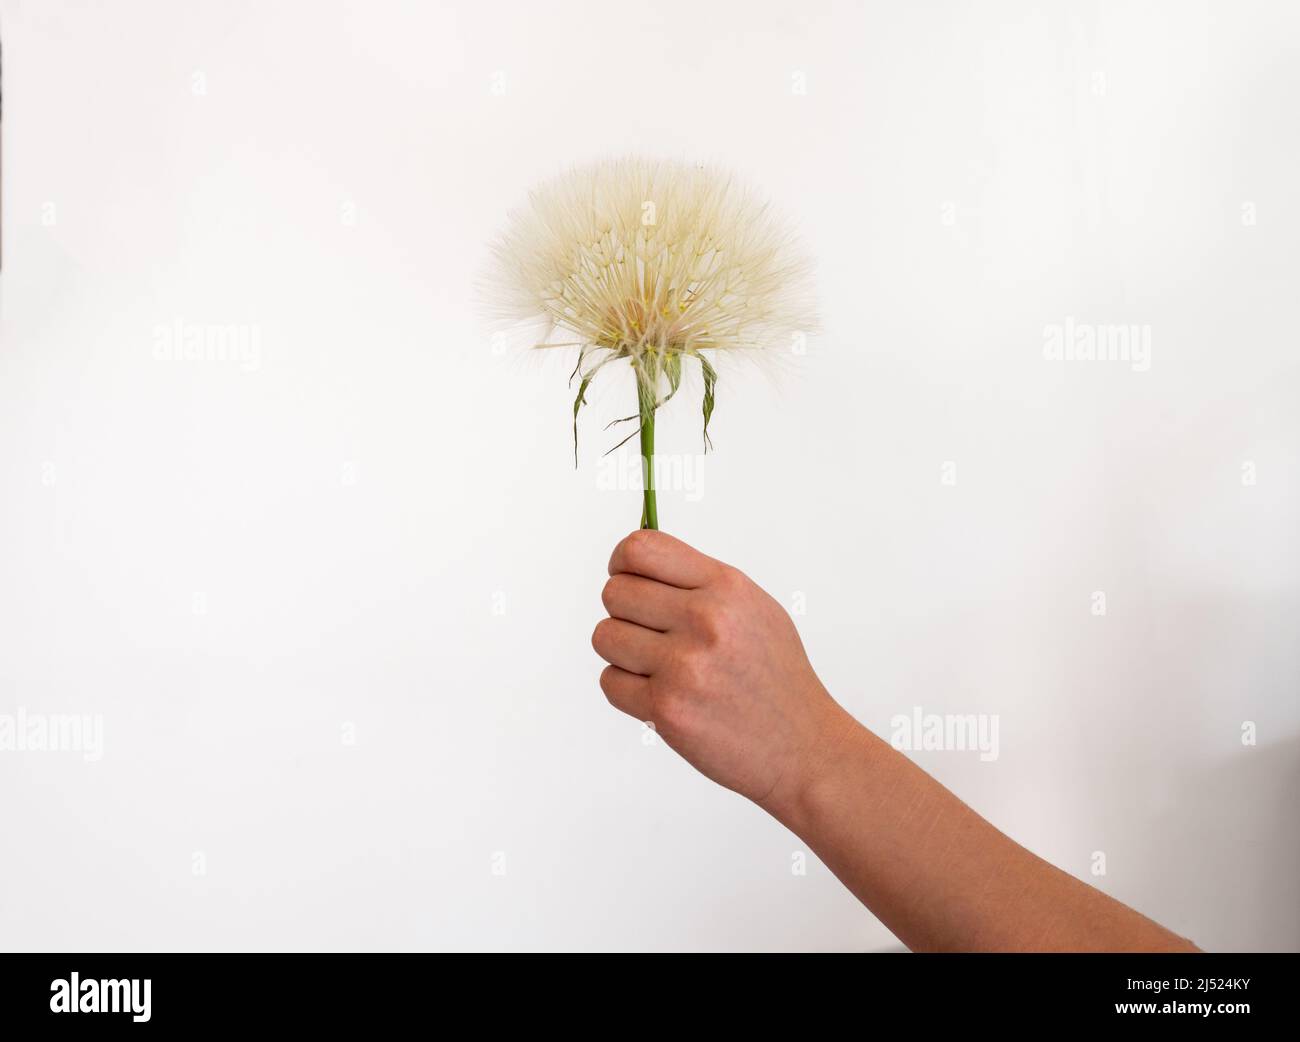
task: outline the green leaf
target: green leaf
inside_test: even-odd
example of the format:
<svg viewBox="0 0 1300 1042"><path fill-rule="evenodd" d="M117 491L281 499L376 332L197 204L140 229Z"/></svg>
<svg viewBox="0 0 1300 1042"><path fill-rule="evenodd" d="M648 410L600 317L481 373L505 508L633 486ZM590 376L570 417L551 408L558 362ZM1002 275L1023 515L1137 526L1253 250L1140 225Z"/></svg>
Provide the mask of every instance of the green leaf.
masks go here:
<svg viewBox="0 0 1300 1042"><path fill-rule="evenodd" d="M682 356L680 352L671 352L666 357L664 367L669 383L670 391L668 398L675 394L680 384L682 376Z"/></svg>
<svg viewBox="0 0 1300 1042"><path fill-rule="evenodd" d="M708 427L715 405L715 390L718 377L716 371L702 355L697 355L701 365L704 381L703 412L703 428L704 450L706 454L711 446L711 440L708 434Z"/></svg>
<svg viewBox="0 0 1300 1042"><path fill-rule="evenodd" d="M578 469L578 414L581 407L586 404L584 394L592 379L591 375L583 376L573 407L573 425L574 439L575 469Z"/></svg>

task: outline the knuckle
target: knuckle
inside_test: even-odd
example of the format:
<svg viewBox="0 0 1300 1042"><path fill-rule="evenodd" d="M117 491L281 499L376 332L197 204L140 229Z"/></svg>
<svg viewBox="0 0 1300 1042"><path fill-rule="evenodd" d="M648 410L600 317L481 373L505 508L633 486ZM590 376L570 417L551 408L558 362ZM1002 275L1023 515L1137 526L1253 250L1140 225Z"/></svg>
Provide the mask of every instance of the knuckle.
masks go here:
<svg viewBox="0 0 1300 1042"><path fill-rule="evenodd" d="M637 529L627 536L625 541L628 547L634 549L644 550L650 546L654 540L655 534L652 530L646 529Z"/></svg>
<svg viewBox="0 0 1300 1042"><path fill-rule="evenodd" d="M689 701L678 694L669 694L660 698L654 706L655 724L657 729L671 735L679 736L689 730L692 714Z"/></svg>
<svg viewBox="0 0 1300 1042"><path fill-rule="evenodd" d="M747 578L740 570L728 565L723 565L717 574L712 585L724 594L732 595L743 591L749 582Z"/></svg>
<svg viewBox="0 0 1300 1042"><path fill-rule="evenodd" d="M618 589L621 584L619 576L611 576L606 582L602 590L601 597L602 603L607 610L610 610Z"/></svg>
<svg viewBox="0 0 1300 1042"><path fill-rule="evenodd" d="M637 530L625 537L621 545L617 556L620 565L628 570L635 571L649 564L652 555L655 533L650 530Z"/></svg>
<svg viewBox="0 0 1300 1042"><path fill-rule="evenodd" d="M706 656L696 651L686 651L678 656L671 666L672 689L694 693L701 693L707 690L709 682L709 668Z"/></svg>
<svg viewBox="0 0 1300 1042"><path fill-rule="evenodd" d="M616 699L614 679L615 675L613 666L607 666L601 671L599 682L602 691L611 705L616 705Z"/></svg>
<svg viewBox="0 0 1300 1042"><path fill-rule="evenodd" d="M599 653L609 649L612 636L613 620L607 618L599 621L593 631L591 641L593 648Z"/></svg>
<svg viewBox="0 0 1300 1042"><path fill-rule="evenodd" d="M715 608L706 601L698 601L687 611L690 630L707 645L712 646L719 642L722 634L718 613Z"/></svg>
<svg viewBox="0 0 1300 1042"><path fill-rule="evenodd" d="M726 643L730 636L730 619L728 611L723 603L704 598L697 601L689 611L689 623L693 633L709 648L716 648Z"/></svg>

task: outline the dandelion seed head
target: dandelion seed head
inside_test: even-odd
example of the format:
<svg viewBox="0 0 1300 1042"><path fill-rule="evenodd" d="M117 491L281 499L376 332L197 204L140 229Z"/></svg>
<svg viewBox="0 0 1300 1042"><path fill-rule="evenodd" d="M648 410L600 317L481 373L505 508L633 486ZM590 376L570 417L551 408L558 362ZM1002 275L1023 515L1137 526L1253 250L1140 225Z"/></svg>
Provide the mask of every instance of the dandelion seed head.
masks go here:
<svg viewBox="0 0 1300 1042"><path fill-rule="evenodd" d="M487 284L488 309L494 319L516 326L541 327L536 346L579 346L579 369L585 376L617 357L658 374L672 355L787 348L793 335L815 326L810 264L788 225L765 200L724 171L710 166L628 157L576 168L535 188L524 207L511 213L504 231L493 244L493 265Z"/></svg>

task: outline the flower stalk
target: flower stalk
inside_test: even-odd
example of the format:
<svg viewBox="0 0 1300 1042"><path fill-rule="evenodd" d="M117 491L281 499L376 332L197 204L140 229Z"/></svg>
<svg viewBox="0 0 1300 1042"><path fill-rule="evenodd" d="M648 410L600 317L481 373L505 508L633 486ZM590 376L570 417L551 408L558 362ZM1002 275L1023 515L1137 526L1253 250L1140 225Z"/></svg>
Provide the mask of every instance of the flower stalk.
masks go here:
<svg viewBox="0 0 1300 1042"><path fill-rule="evenodd" d="M644 372L642 367L637 366L637 374L640 426L640 445L644 498L641 528L658 530L657 499L654 484L654 444L656 401L657 394L654 374Z"/></svg>

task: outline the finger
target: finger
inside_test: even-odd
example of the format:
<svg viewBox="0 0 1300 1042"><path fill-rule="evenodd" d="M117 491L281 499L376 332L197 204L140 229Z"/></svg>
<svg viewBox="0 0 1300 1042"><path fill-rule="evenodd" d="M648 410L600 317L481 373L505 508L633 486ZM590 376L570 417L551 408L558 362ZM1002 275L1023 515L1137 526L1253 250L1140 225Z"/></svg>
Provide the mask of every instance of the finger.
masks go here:
<svg viewBox="0 0 1300 1042"><path fill-rule="evenodd" d="M650 682L647 677L628 672L610 664L603 671L600 678L600 686L612 706L629 715L644 721L651 719L650 700Z"/></svg>
<svg viewBox="0 0 1300 1042"><path fill-rule="evenodd" d="M602 601L610 616L663 632L669 630L681 616L687 592L676 587L628 573L611 575L602 592Z"/></svg>
<svg viewBox="0 0 1300 1042"><path fill-rule="evenodd" d="M608 618L598 623L593 633L592 644L599 655L608 662L630 672L646 676L652 675L659 660L662 645L665 640L664 635L638 625L618 619Z"/></svg>
<svg viewBox="0 0 1300 1042"><path fill-rule="evenodd" d="M656 530L638 530L623 539L614 549L608 568L610 574L631 573L684 589L691 589L704 585L718 567L719 563L672 536Z"/></svg>

